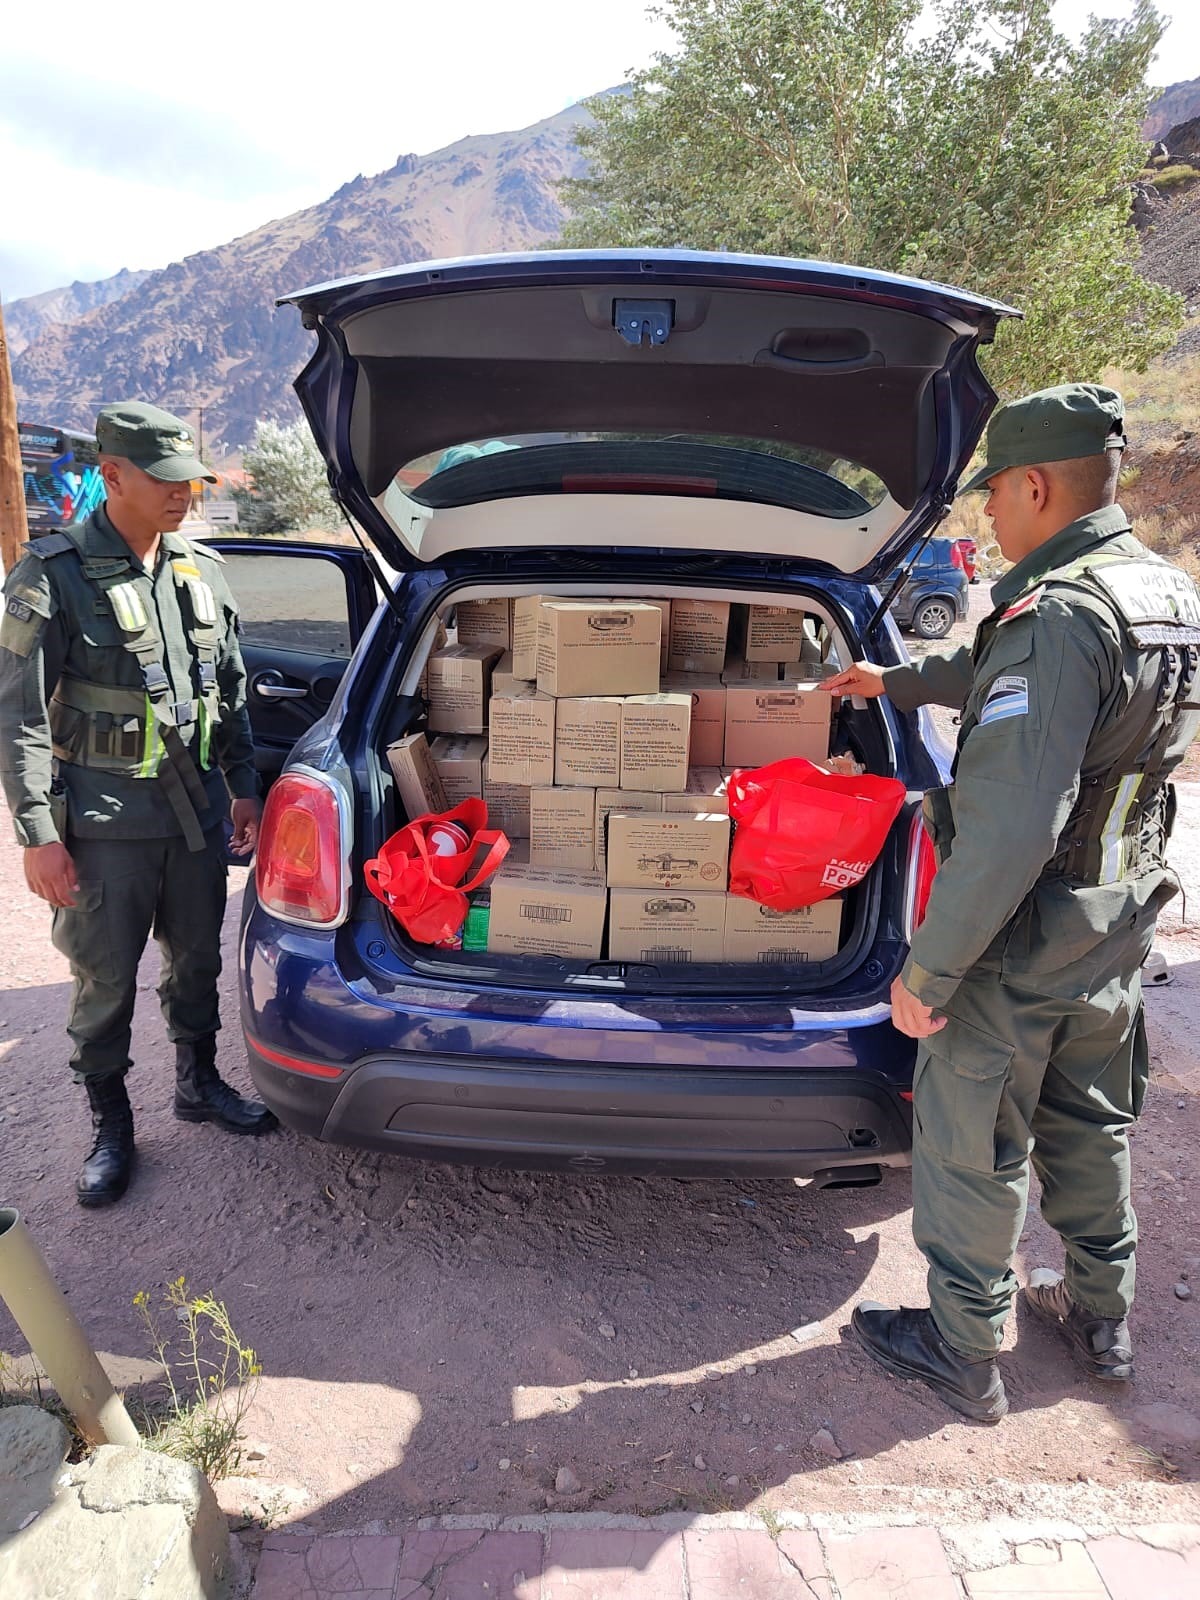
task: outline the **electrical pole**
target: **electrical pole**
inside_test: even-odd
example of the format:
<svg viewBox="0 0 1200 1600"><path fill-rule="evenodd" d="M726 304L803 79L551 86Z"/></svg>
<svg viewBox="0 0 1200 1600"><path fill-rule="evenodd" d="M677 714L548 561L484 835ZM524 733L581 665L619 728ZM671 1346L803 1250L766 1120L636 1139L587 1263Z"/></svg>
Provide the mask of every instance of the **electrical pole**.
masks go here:
<svg viewBox="0 0 1200 1600"><path fill-rule="evenodd" d="M3 321L3 312L0 306L0 560L6 574L13 569L28 538L28 528L20 450L16 400Z"/></svg>

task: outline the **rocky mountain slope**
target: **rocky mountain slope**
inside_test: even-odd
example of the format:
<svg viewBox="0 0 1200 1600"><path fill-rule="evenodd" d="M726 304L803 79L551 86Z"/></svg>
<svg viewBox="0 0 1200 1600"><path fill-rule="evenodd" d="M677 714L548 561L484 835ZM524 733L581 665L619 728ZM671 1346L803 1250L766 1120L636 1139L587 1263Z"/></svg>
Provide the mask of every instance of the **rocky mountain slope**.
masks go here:
<svg viewBox="0 0 1200 1600"><path fill-rule="evenodd" d="M1169 86L1152 104L1143 125L1143 133L1148 140L1161 139L1175 126L1200 115L1200 77Z"/></svg>
<svg viewBox="0 0 1200 1600"><path fill-rule="evenodd" d="M417 260L533 248L557 237L562 217L555 185L583 168L572 135L587 114L578 105L521 131L467 138L427 156L405 155L387 172L353 178L322 204L270 223L217 249L202 252L147 275L127 292L73 321L44 325L13 362L22 416L86 428L104 400L135 395L190 414L203 405L205 438L215 452L246 444L258 419L292 420L299 413L290 385L312 347L294 309L274 310L275 296L320 281ZM11 340L13 321L30 302L16 302L5 315Z"/></svg>
<svg viewBox="0 0 1200 1600"><path fill-rule="evenodd" d="M109 278L93 282L79 282L14 301L5 308L5 326L10 355L14 358L51 326L76 321L98 307L112 303L134 290L149 276L148 272L123 269Z"/></svg>

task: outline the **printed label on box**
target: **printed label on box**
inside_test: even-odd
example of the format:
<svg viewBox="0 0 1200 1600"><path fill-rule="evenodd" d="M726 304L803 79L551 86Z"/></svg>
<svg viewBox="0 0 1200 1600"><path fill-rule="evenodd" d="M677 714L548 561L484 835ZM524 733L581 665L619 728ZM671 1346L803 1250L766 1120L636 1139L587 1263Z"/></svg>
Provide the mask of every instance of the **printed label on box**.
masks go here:
<svg viewBox="0 0 1200 1600"><path fill-rule="evenodd" d="M619 697L585 697L572 699L561 699L557 702L555 748L555 783L559 785L578 785L596 787L615 787L620 785L620 765L622 702Z"/></svg>
<svg viewBox="0 0 1200 1600"><path fill-rule="evenodd" d="M728 602L677 599L672 601L670 646L668 662L670 672L720 673L724 665L729 625L730 607Z"/></svg>
<svg viewBox="0 0 1200 1600"><path fill-rule="evenodd" d="M673 792L681 790L686 785L690 743L691 695L671 693L628 697L622 708L620 782L622 788Z"/></svg>
<svg viewBox="0 0 1200 1600"><path fill-rule="evenodd" d="M684 889L715 890L727 888L730 833L730 817L710 814L630 814L613 811L608 818L607 874L611 888L670 887Z"/></svg>
<svg viewBox="0 0 1200 1600"><path fill-rule="evenodd" d="M590 872L594 869L595 811L595 790L588 788L534 787L530 796L530 862L535 865Z"/></svg>

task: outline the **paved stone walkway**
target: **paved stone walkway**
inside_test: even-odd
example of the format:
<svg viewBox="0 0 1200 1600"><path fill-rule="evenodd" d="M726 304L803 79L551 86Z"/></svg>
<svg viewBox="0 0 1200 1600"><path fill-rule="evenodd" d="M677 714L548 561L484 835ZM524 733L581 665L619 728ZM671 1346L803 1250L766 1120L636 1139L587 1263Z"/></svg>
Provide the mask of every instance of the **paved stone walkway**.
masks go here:
<svg viewBox="0 0 1200 1600"><path fill-rule="evenodd" d="M325 1536L284 1532L266 1537L251 1600L1200 1600L1200 1525L1162 1524L1089 1539L1083 1530L1059 1523L963 1523L941 1527L875 1526L858 1529L787 1525L819 1519L783 1518L769 1528L753 1516L633 1519L583 1515L520 1519L441 1519L396 1536L377 1532Z"/></svg>

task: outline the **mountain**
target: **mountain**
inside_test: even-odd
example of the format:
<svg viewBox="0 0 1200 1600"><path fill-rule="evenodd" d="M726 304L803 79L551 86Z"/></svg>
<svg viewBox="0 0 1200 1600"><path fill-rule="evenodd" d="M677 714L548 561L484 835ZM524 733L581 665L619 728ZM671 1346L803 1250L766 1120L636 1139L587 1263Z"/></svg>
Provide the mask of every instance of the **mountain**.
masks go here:
<svg viewBox="0 0 1200 1600"><path fill-rule="evenodd" d="M95 285L96 305L74 321L44 323L17 355L13 370L21 415L63 426L90 427L99 404L136 396L191 415L203 405L205 437L214 453L246 445L259 419L290 421L300 414L290 384L312 350L312 335L302 330L295 308L273 309L274 297L312 283L425 259L537 248L557 236L564 214L556 194L556 183L585 169L572 137L589 114L578 104L525 130L467 138L426 156L402 155L391 169L374 176L357 176L320 204L267 224L223 246L193 255L147 275L101 304L100 293L117 280ZM29 299L5 309L10 342L14 320L29 328Z"/></svg>
<svg viewBox="0 0 1200 1600"><path fill-rule="evenodd" d="M1183 123L1200 115L1200 77L1171 85L1150 106L1143 124L1143 134L1147 140L1160 140L1175 125Z"/></svg>
<svg viewBox="0 0 1200 1600"><path fill-rule="evenodd" d="M114 276L95 282L78 282L15 301L4 308L5 325L10 354L14 359L49 326L76 321L95 308L109 304L135 289L149 276L148 272L123 269Z"/></svg>

